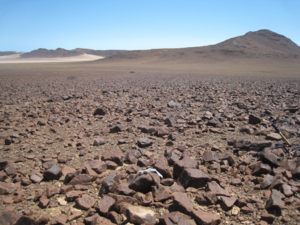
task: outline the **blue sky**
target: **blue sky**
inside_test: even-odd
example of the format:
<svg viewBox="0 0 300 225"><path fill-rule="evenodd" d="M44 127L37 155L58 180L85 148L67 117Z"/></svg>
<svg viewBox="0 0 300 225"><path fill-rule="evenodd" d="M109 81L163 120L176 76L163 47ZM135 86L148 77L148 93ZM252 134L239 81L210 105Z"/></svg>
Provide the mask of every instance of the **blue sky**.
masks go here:
<svg viewBox="0 0 300 225"><path fill-rule="evenodd" d="M67 49L73 49L78 47L102 50L113 49L135 50L139 49L172 48L190 47L214 44L236 36L243 35L249 31L256 31L262 29L267 29L283 35L300 45L300 0L209 0L184 0L180 1L172 0L38 0L0 0L0 51L29 51L40 48L55 49L59 47Z"/></svg>

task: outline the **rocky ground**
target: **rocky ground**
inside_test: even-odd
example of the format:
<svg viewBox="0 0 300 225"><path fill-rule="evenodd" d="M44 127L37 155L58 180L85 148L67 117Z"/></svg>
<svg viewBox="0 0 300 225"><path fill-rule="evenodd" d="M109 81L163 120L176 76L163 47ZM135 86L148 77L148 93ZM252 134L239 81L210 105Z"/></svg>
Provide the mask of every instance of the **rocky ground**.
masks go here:
<svg viewBox="0 0 300 225"><path fill-rule="evenodd" d="M299 79L227 77L217 76L212 77L193 74L147 73L132 73L82 76L49 76L45 74L38 76L1 76L0 91L0 224L167 224L300 224L299 206L300 202L300 150L281 160L285 154L283 147L273 147L283 140L272 126L274 122L287 138L292 138L299 133L300 116L299 105L300 98ZM300 144L299 137L290 141L293 145ZM155 169L159 172L139 172L150 168Z"/></svg>

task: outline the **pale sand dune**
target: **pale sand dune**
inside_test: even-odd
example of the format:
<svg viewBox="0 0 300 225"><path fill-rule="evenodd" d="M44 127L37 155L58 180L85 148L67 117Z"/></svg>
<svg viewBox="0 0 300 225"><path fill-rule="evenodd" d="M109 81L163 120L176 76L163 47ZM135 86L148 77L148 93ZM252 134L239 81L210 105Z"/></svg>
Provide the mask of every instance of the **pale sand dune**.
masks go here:
<svg viewBox="0 0 300 225"><path fill-rule="evenodd" d="M77 56L68 57L64 57L44 58L21 58L21 54L16 54L5 56L0 56L0 63L38 63L57 62L70 62L87 61L91 61L101 59L105 57L87 54L84 53L84 54Z"/></svg>

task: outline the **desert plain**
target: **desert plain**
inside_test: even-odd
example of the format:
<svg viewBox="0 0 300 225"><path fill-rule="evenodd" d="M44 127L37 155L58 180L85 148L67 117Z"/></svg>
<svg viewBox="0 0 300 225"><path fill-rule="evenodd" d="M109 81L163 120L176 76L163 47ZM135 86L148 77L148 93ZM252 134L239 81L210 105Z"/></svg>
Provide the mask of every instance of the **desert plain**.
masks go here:
<svg viewBox="0 0 300 225"><path fill-rule="evenodd" d="M300 115L300 50L284 37L272 32L264 30L228 40L215 46L181 49L164 49L123 52L92 61L62 62L36 62L31 58L31 63L7 62L0 64L0 220L2 224L67 224L74 225L93 224L249 224L299 224L300 218L300 150L286 156L286 151L295 150L300 143L299 133ZM272 126L273 122L290 141L291 146L277 145L285 140ZM148 169L154 169L158 172L144 172Z"/></svg>

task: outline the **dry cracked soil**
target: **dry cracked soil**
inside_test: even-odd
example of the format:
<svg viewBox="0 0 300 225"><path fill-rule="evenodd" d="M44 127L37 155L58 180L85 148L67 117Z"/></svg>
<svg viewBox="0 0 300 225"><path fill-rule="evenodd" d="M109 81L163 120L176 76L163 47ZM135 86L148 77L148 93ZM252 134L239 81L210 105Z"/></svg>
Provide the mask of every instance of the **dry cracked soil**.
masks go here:
<svg viewBox="0 0 300 225"><path fill-rule="evenodd" d="M300 117L299 104L300 99L299 78L202 75L189 73L163 72L97 72L86 74L58 71L54 66L50 75L47 71L33 73L25 66L25 71L10 69L0 74L0 224L67 224L74 225L93 224L245 224L300 224L299 206L300 202L300 151L296 151L282 159L287 153L296 149L300 139L296 136L299 132ZM282 138L272 126L273 122L286 138L294 138L289 141L292 146L280 145Z"/></svg>

